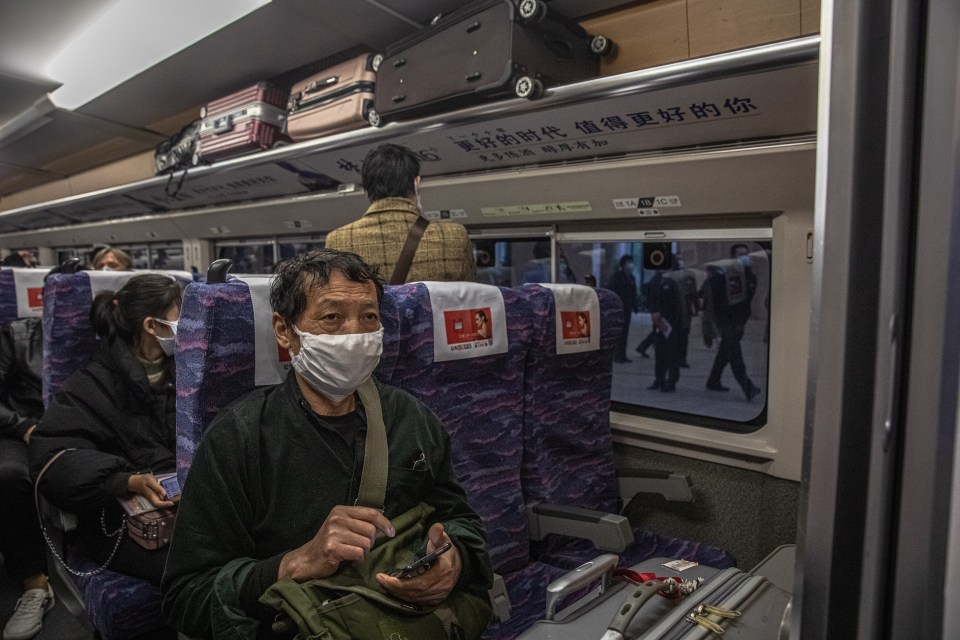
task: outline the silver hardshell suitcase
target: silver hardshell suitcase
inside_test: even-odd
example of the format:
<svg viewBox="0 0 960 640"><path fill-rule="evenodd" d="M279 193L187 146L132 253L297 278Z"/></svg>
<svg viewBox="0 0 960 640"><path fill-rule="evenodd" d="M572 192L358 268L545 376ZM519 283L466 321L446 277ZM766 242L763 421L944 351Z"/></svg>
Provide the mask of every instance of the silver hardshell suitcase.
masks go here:
<svg viewBox="0 0 960 640"><path fill-rule="evenodd" d="M580 580L563 577L568 584L550 584L547 597L547 620L538 622L520 636L520 640L702 640L716 638L743 638L769 640L788 640L791 595L765 577L733 568L721 570L698 566L678 572L665 567L668 558L652 559L632 567L636 573L653 574L665 580L647 578L647 582L600 585L594 596L581 599L563 611L556 611L555 603L565 594L583 589L591 580L595 581L605 559L612 558L615 565L616 556L602 556L589 565L595 565L593 576L589 567ZM682 592L679 583L671 584L676 579L684 580Z"/></svg>

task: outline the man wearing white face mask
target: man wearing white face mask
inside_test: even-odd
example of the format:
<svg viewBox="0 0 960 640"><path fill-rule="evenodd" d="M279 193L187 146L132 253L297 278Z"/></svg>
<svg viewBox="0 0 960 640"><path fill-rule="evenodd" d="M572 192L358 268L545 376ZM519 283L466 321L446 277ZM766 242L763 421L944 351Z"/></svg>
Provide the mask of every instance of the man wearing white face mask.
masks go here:
<svg viewBox="0 0 960 640"><path fill-rule="evenodd" d="M370 151L363 160L361 174L363 187L371 203L361 219L332 231L326 238L326 248L356 253L369 264L377 267L385 278L389 279L399 259L411 228L422 213L420 197L420 158L409 149L393 144L384 144ZM447 220L438 220L430 223L423 232L404 282L425 280L444 281L476 281L476 269L471 244L464 226Z"/></svg>
<svg viewBox="0 0 960 640"><path fill-rule="evenodd" d="M379 311L383 288L376 269L349 252L315 251L280 264L271 292L274 331L278 344L291 352L293 369L283 384L254 391L221 412L209 427L194 457L162 585L164 615L180 631L191 636L250 638L270 638L275 611L258 603L261 596L278 578L289 577L298 582L330 577L342 564L363 559L377 538L397 534L391 520L422 502L435 509L426 522L426 553L450 541L453 546L424 574L407 580L379 574L376 578L386 591L407 602L424 605L440 605L455 589L484 595L493 578L481 521L468 504L451 466L449 437L436 416L423 404L401 390L376 382L387 438L389 466L384 511L356 505L365 455L366 411L356 391L369 378L380 360L383 333Z"/></svg>

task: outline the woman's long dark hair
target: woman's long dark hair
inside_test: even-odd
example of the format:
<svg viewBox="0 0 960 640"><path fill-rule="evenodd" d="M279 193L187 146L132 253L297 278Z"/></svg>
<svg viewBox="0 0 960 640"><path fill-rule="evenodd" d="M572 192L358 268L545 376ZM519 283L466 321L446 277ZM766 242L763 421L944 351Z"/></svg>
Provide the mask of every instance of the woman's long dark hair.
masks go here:
<svg viewBox="0 0 960 640"><path fill-rule="evenodd" d="M148 317L158 317L162 319L167 310L174 304L180 305L182 301L182 291L180 283L170 277L157 274L146 274L131 278L118 292L108 291L101 291L94 298L90 314L90 320L97 334L102 338L118 338L130 345L136 346L139 342L143 320Z"/></svg>

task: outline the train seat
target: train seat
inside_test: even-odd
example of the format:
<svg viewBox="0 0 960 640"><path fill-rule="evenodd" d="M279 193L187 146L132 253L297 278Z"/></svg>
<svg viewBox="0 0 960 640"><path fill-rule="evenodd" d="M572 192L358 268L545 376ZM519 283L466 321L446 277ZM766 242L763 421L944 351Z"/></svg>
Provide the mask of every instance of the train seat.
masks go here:
<svg viewBox="0 0 960 640"><path fill-rule="evenodd" d="M420 399L438 415L450 434L454 467L471 504L484 521L493 568L504 580L511 606L509 619L495 624L486 632L485 639L511 638L545 615L546 586L566 571L531 559L529 531L522 496L520 472L522 450L523 368L533 327L531 309L519 290L467 283L413 283L392 288L400 319L400 336L404 345L391 382Z"/></svg>
<svg viewBox="0 0 960 640"><path fill-rule="evenodd" d="M89 321L90 306L95 293L105 289L116 290L132 277L145 272L87 272L54 274L48 279L43 294L44 365L43 376L44 399L45 405L68 377L88 361L96 345L95 333ZM58 573L59 585L73 592L71 584L77 586L77 592L70 594L78 598L102 640L125 640L162 629L164 625L160 611L160 588L149 582L114 572L107 569L95 575L70 578L55 561L50 569ZM88 559L81 545L66 542L61 550L71 567L85 572L98 567ZM165 272L185 282L193 280L186 272Z"/></svg>
<svg viewBox="0 0 960 640"><path fill-rule="evenodd" d="M49 270L47 269L2 267L0 271L0 327L19 318L42 317L42 302L43 280Z"/></svg>
<svg viewBox="0 0 960 640"><path fill-rule="evenodd" d="M242 276L223 282L196 283L188 286L185 292L178 333L176 358L177 370L177 462L180 481L184 482L196 449L206 428L221 408L257 387L280 383L286 374L288 356L281 353L273 335L269 290L272 279L267 276ZM384 345L380 363L374 375L383 380L390 379L399 351L398 321L392 298L385 294L381 307L381 322L384 328Z"/></svg>
<svg viewBox="0 0 960 640"><path fill-rule="evenodd" d="M627 522L617 514L637 491L654 491L675 499L689 489L685 477L637 470L616 472L609 418L613 352L623 324L622 302L609 290L564 284L560 285L526 285L521 289L537 319L526 363L524 398L524 448L522 470L523 488L532 530L538 541L533 544L534 558L571 569L603 552L620 553L622 565L630 566L652 557L675 557L722 569L735 564L734 558L724 550L700 543L638 529L622 528ZM572 507L581 517L574 526L556 519Z"/></svg>
<svg viewBox="0 0 960 640"><path fill-rule="evenodd" d="M43 396L45 405L68 377L88 361L96 346L96 335L88 318L92 299L96 293L103 290L119 290L130 278L147 273L161 273L173 276L184 283L193 282L192 273L183 271L83 271L76 273L62 273L52 275L47 282L44 297L43 328L44 340Z"/></svg>

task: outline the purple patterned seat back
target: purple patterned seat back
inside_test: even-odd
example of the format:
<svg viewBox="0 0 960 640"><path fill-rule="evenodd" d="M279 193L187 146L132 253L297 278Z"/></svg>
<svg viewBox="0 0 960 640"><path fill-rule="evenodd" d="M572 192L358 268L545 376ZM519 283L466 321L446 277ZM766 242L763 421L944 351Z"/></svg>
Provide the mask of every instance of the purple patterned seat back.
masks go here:
<svg viewBox="0 0 960 640"><path fill-rule="evenodd" d="M176 357L177 373L177 463L179 479L184 483L195 451L206 428L221 409L256 387L256 367L254 306L249 286L246 282L237 279L221 284L193 283L185 291L178 332ZM391 297L385 294L382 304L381 319L384 329L384 353L375 375L382 379L391 374L395 365L399 348L396 307Z"/></svg>
<svg viewBox="0 0 960 640"><path fill-rule="evenodd" d="M472 506L483 520L487 531L488 549L495 571L505 573L522 567L529 562L529 534L520 485L520 466L522 450L523 368L532 327L528 303L518 290L501 289L505 305L509 347L508 352L463 360L434 362L434 333L432 307L426 285L415 283L391 288L399 312L401 351L391 383L409 392L431 408L445 425L451 437L453 462L459 479Z"/></svg>
<svg viewBox="0 0 960 640"><path fill-rule="evenodd" d="M87 363L96 346L96 335L89 320L89 315L92 299L90 280L85 273L55 274L48 278L44 292L43 335L43 372L42 376L43 398L45 406L70 375Z"/></svg>
<svg viewBox="0 0 960 640"><path fill-rule="evenodd" d="M221 408L255 388L255 351L253 306L250 291L246 283L237 279L226 283L214 284L193 283L185 289L178 328L176 354L177 400L177 466L179 478L182 485L204 431Z"/></svg>
<svg viewBox="0 0 960 640"><path fill-rule="evenodd" d="M158 271L124 272L85 272L54 274L47 279L43 294L43 398L45 406L70 375L87 363L95 348L97 338L89 319L89 315L93 297L92 279L98 282L108 279L113 283L107 287L113 290L120 289L127 280L146 273L167 273ZM184 272L168 272L182 283L192 282L192 276ZM103 290L106 285L97 284L97 291Z"/></svg>
<svg viewBox="0 0 960 640"><path fill-rule="evenodd" d="M87 363L96 346L96 335L88 317L93 297L90 276L85 272L68 274L54 274L48 278L44 288L43 327L44 338L43 395L45 406L70 375ZM83 595L84 605L100 636L105 640L119 640L133 637L158 630L164 626L159 604L159 587L146 581L107 570L94 576L73 578ZM95 567L78 546L68 549L69 563L73 566L89 569ZM141 274L135 272L115 276L121 281Z"/></svg>
<svg viewBox="0 0 960 640"><path fill-rule="evenodd" d="M556 308L553 292L537 285L525 285L522 290L536 318L536 326L526 364L524 396L524 448L522 472L524 497L528 504L551 503L616 513L621 509L610 427L610 405L613 351L623 323L622 303L618 296L604 289L597 290L600 306L600 337L599 350L562 354L556 354Z"/></svg>
<svg viewBox="0 0 960 640"><path fill-rule="evenodd" d="M613 292L597 289L600 306L601 328L599 350L557 355L556 350L556 308L553 292L536 285L526 285L522 289L537 319L526 364L524 420L523 491L528 504L551 503L616 513L621 510L609 418L613 352L623 324L622 302ZM621 555L621 566L631 566L653 557L683 558L716 568L735 566L734 556L718 547L634 528L634 541ZM533 544L533 557L570 570L600 553L587 541L551 535L544 540Z"/></svg>
<svg viewBox="0 0 960 640"><path fill-rule="evenodd" d="M18 318L16 294L14 284L14 277L12 269L0 269L0 327L1 327Z"/></svg>

